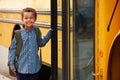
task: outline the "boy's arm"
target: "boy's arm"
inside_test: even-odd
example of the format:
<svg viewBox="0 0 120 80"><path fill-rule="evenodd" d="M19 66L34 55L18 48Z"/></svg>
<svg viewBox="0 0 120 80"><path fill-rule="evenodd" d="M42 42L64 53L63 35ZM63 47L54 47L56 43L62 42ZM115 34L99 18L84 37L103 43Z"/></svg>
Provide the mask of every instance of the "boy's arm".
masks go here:
<svg viewBox="0 0 120 80"><path fill-rule="evenodd" d="M11 70L15 69L14 60L15 60L16 52L16 38L14 37L10 47L9 54L9 58L10 66Z"/></svg>
<svg viewBox="0 0 120 80"><path fill-rule="evenodd" d="M40 36L39 45L41 47L45 46L45 45L49 40L51 38L52 30L49 30L46 35L46 37L45 35L42 39Z"/></svg>

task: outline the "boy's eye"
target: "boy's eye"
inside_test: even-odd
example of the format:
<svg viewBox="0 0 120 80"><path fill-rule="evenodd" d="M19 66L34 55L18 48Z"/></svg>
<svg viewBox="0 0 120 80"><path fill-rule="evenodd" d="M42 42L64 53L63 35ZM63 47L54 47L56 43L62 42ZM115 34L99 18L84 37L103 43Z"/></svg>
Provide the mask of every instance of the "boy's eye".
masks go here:
<svg viewBox="0 0 120 80"><path fill-rule="evenodd" d="M26 16L25 19L28 19Z"/></svg>
<svg viewBox="0 0 120 80"><path fill-rule="evenodd" d="M30 18L26 17L23 19L34 19L34 17L28 17Z"/></svg>

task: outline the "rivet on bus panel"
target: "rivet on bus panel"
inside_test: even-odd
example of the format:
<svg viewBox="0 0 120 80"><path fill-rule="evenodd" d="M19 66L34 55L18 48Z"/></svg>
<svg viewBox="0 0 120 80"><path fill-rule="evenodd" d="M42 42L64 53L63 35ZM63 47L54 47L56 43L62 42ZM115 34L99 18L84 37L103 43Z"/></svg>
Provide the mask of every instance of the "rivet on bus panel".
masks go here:
<svg viewBox="0 0 120 80"><path fill-rule="evenodd" d="M2 33L0 33L0 36L2 36Z"/></svg>
<svg viewBox="0 0 120 80"><path fill-rule="evenodd" d="M101 58L102 56L103 58L103 50L100 50L99 54Z"/></svg>

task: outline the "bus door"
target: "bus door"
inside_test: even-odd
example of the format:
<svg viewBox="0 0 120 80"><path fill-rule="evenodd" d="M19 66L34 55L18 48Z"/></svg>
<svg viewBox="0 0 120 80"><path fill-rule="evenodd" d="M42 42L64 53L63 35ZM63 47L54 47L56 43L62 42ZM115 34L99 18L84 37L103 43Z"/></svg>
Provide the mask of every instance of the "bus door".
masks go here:
<svg viewBox="0 0 120 80"><path fill-rule="evenodd" d="M52 80L94 80L92 73L94 73L94 33L95 29L94 22L94 0L55 0L53 1L51 0L51 27L53 30L52 34L51 47L51 58L52 76ZM59 5L62 5L60 8ZM59 28L59 24L61 25ZM60 66L58 65L61 64ZM57 4L58 2L58 6ZM60 15L59 13L60 11ZM59 22L60 21L62 22Z"/></svg>

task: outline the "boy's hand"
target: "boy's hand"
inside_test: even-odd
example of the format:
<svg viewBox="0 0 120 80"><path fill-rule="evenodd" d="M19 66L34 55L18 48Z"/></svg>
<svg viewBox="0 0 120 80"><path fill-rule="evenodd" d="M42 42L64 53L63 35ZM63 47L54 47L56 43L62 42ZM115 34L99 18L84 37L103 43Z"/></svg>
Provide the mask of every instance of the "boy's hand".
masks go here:
<svg viewBox="0 0 120 80"><path fill-rule="evenodd" d="M16 69L13 69L12 71L16 76Z"/></svg>
<svg viewBox="0 0 120 80"><path fill-rule="evenodd" d="M48 29L51 31L53 31L53 29Z"/></svg>

